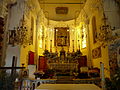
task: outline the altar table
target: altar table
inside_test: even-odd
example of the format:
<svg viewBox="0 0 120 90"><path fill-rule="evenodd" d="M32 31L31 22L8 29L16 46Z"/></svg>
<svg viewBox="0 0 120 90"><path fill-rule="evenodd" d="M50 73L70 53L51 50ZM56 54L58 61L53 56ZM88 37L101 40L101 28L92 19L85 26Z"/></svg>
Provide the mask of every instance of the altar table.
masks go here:
<svg viewBox="0 0 120 90"><path fill-rule="evenodd" d="M101 90L99 87L93 84L42 84L39 86L34 90Z"/></svg>

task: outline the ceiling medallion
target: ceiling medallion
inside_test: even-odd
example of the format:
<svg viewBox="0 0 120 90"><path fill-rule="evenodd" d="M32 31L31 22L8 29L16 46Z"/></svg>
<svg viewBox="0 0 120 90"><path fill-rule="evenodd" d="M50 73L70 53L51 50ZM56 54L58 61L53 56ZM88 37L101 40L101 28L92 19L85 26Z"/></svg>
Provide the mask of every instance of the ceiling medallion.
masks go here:
<svg viewBox="0 0 120 90"><path fill-rule="evenodd" d="M68 14L68 7L57 7L55 8L56 10L56 14Z"/></svg>

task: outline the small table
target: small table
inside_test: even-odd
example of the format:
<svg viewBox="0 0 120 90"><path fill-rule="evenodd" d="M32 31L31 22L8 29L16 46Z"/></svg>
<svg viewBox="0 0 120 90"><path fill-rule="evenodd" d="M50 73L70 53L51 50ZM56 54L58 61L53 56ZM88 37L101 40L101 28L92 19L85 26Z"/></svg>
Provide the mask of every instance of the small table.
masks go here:
<svg viewBox="0 0 120 90"><path fill-rule="evenodd" d="M42 84L35 89L36 90L102 90L100 88L93 84Z"/></svg>

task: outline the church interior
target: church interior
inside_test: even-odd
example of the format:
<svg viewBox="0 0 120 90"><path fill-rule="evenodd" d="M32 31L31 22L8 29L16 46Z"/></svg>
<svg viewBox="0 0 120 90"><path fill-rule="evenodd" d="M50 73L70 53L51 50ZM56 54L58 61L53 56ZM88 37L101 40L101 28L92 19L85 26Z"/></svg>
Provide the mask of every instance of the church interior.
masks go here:
<svg viewBox="0 0 120 90"><path fill-rule="evenodd" d="M120 90L120 28L120 0L0 0L0 86L1 90L68 90L102 90Z"/></svg>

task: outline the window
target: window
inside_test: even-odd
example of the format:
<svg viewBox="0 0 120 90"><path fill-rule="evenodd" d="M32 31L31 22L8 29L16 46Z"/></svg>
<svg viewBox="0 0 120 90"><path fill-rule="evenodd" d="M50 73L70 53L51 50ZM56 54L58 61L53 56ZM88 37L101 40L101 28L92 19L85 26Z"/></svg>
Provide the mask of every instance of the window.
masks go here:
<svg viewBox="0 0 120 90"><path fill-rule="evenodd" d="M93 43L96 43L97 39L96 41L97 37L97 32L96 21L96 17L94 15L92 19L92 24L93 36Z"/></svg>
<svg viewBox="0 0 120 90"><path fill-rule="evenodd" d="M82 27L82 48L86 48L86 28L84 27Z"/></svg>

